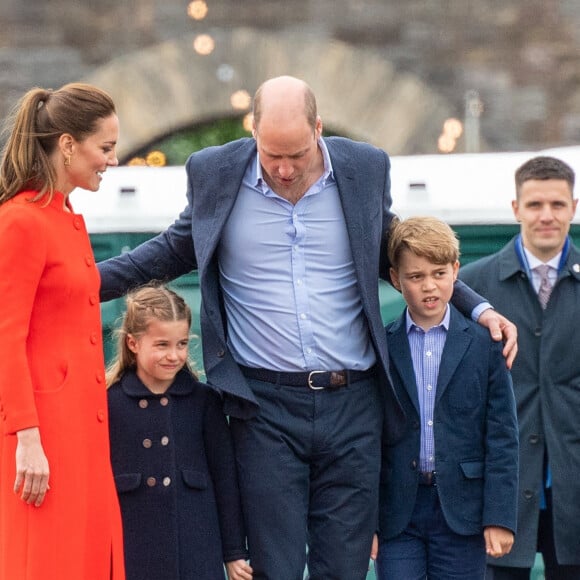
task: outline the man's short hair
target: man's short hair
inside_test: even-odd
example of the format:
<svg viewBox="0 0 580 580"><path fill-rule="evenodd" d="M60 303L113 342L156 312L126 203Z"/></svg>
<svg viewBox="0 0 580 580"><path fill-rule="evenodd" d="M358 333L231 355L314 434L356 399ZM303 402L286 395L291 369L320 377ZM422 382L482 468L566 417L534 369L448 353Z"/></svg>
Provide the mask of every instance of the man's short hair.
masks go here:
<svg viewBox="0 0 580 580"><path fill-rule="evenodd" d="M516 170L515 175L516 195L519 196L522 185L527 181L532 180L563 180L567 182L570 188L571 192L573 192L575 181L575 174L572 168L567 164L561 160L550 156L537 156L527 161Z"/></svg>

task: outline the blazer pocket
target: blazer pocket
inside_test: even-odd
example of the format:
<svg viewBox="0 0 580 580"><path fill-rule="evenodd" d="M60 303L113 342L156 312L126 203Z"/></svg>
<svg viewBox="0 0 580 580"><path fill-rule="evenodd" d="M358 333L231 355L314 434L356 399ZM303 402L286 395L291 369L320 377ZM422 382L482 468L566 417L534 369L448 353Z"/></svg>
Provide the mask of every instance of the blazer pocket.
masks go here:
<svg viewBox="0 0 580 580"><path fill-rule="evenodd" d="M461 517L467 522L481 524L483 505L483 496L484 482L483 478L484 472L484 461L466 461L459 464L463 479L460 483L460 497L461 501L460 508Z"/></svg>
<svg viewBox="0 0 580 580"><path fill-rule="evenodd" d="M483 478L484 470L484 461L468 461L460 463L460 467L464 477L470 479Z"/></svg>
<svg viewBox="0 0 580 580"><path fill-rule="evenodd" d="M182 469L182 477L185 484L189 487L194 489L203 490L207 489L208 485L207 476L204 472L194 470Z"/></svg>
<svg viewBox="0 0 580 580"><path fill-rule="evenodd" d="M117 491L119 494L134 491L140 487L142 478L141 474L137 473L129 473L116 475L114 478Z"/></svg>

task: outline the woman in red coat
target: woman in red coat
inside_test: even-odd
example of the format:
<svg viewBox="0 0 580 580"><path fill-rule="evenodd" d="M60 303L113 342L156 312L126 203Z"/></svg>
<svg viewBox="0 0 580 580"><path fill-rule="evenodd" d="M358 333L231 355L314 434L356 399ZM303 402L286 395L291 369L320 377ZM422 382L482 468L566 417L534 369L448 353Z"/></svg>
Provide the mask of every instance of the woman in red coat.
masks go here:
<svg viewBox="0 0 580 580"><path fill-rule="evenodd" d="M107 94L89 85L69 84L56 91L34 88L23 96L9 121L10 134L0 164L0 579L9 580L123 580L124 573L120 514L110 465L107 407L101 334L98 274L83 217L73 212L68 195L77 187L96 192L105 169L118 164L115 151L118 134L118 121L113 102Z"/></svg>

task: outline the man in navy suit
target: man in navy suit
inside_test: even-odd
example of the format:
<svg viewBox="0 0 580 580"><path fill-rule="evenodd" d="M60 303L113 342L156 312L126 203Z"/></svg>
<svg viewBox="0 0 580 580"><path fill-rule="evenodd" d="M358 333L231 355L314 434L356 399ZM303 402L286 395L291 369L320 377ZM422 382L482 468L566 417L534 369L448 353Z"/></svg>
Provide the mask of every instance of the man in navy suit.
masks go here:
<svg viewBox="0 0 580 580"><path fill-rule="evenodd" d="M153 279L171 279L197 268L201 290L201 324L206 380L224 394L224 410L231 418L254 579L291 580L302 578L306 559L311 578L354 580L365 578L377 514L381 425L384 419L390 436L397 436L405 419L388 378L388 352L380 310L377 280L388 277L388 262L385 251L386 232L392 219L388 156L375 147L341 138L322 139L322 124L312 90L301 80L287 76L266 81L255 94L253 139L243 139L192 154L187 163L188 205L170 229L132 251L100 265L103 300L120 296L131 286ZM515 326L489 308L479 318L499 340L506 336L505 353L511 362L517 349ZM455 295L464 312L480 314L482 298L461 284Z"/></svg>
<svg viewBox="0 0 580 580"><path fill-rule="evenodd" d="M380 494L380 544L377 564L378 580L402 579L409 580L481 580L485 577L486 553L497 558L509 552L513 543L517 517L518 435L515 401L510 375L504 363L499 344L493 342L485 330L459 313L449 302L458 271L459 243L450 227L436 218L411 218L394 225L390 233L389 250L392 283L403 295L408 307L400 318L386 327L394 387L408 419L404 435L396 442L384 441Z"/></svg>

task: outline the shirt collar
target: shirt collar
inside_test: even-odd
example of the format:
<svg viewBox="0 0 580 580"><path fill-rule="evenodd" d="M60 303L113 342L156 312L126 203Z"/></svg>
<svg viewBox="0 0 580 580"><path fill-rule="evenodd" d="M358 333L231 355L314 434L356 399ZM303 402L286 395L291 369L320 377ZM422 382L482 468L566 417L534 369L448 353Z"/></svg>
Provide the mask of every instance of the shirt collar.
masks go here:
<svg viewBox="0 0 580 580"><path fill-rule="evenodd" d="M527 261L531 270L534 270L537 266L545 264L551 267L553 270L558 271L562 252L560 252L555 256L547 262L543 262L536 257L528 250L523 245L523 250Z"/></svg>
<svg viewBox="0 0 580 580"><path fill-rule="evenodd" d="M431 328L443 327L446 332L449 328L450 318L450 309L449 304L447 304L445 313L443 318L441 322L437 325ZM413 328L417 328L423 330L421 327L415 324L411 316L408 307L406 310L406 331L408 335Z"/></svg>

